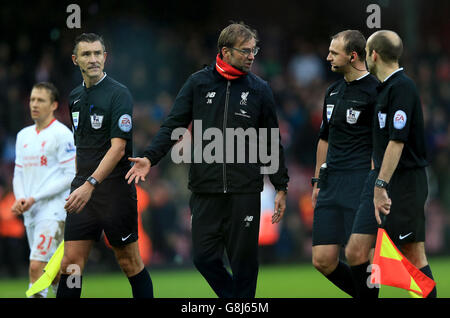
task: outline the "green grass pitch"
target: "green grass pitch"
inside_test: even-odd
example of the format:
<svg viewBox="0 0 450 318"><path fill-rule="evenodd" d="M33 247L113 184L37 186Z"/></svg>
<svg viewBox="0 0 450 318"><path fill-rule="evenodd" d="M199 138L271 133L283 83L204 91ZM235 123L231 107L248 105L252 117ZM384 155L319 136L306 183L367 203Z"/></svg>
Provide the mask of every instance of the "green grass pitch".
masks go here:
<svg viewBox="0 0 450 318"><path fill-rule="evenodd" d="M341 291L315 270L311 264L261 266L259 276L256 297L261 298L333 298L350 297ZM216 297L204 279L195 269L171 270L155 270L149 269L153 281L155 297L160 298L212 298ZM83 286L82 297L91 298L126 298L131 297L131 289L125 276L119 272L100 274L87 272L83 278ZM450 298L450 258L433 258L429 260L437 285L438 297ZM28 282L26 278L19 279L0 279L0 298L24 298ZM409 297L408 291L390 287L382 286L380 293L380 298L388 298ZM55 297L49 290L49 298Z"/></svg>

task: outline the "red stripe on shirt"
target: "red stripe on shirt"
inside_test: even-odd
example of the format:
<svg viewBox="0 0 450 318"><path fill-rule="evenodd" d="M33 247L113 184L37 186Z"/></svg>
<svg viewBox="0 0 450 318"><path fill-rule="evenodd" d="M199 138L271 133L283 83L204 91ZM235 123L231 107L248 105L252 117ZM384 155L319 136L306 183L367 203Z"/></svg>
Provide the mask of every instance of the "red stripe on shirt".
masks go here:
<svg viewBox="0 0 450 318"><path fill-rule="evenodd" d="M62 162L59 163L62 164L63 164L75 159L77 157L75 156L71 158Z"/></svg>

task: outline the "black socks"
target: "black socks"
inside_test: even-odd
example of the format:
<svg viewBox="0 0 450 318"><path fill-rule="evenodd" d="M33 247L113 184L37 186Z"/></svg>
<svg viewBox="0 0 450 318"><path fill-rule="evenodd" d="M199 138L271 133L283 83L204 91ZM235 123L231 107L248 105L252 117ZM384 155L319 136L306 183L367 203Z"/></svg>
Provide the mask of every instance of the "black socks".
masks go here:
<svg viewBox="0 0 450 318"><path fill-rule="evenodd" d="M350 266L339 260L339 262L336 268L333 272L328 275L324 276L329 280L335 285L348 294L353 297L356 297L356 292L352 274Z"/></svg>
<svg viewBox="0 0 450 318"><path fill-rule="evenodd" d="M133 276L129 277L128 278L129 281L132 288L132 293L134 298L153 298L153 288L152 281L148 272L145 268L141 271L141 272Z"/></svg>
<svg viewBox="0 0 450 318"><path fill-rule="evenodd" d="M56 296L56 298L80 298L81 294L82 280L82 275L77 275L61 274L61 275Z"/></svg>
<svg viewBox="0 0 450 318"><path fill-rule="evenodd" d="M374 299L378 298L379 288L368 284L368 280L372 273L367 271L370 262L368 261L362 264L349 267L351 268L351 272L353 276L356 290L356 298L361 299Z"/></svg>
<svg viewBox="0 0 450 318"><path fill-rule="evenodd" d="M427 266L421 268L420 271L424 273L425 275L434 280L431 269L429 265L425 265ZM428 294L427 298L437 298L437 293L436 286L435 286L432 291Z"/></svg>

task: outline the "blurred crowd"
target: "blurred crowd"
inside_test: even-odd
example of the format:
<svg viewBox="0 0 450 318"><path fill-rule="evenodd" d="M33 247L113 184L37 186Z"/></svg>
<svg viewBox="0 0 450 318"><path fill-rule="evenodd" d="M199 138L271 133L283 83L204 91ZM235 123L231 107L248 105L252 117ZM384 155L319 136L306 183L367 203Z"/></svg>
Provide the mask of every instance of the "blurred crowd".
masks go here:
<svg viewBox="0 0 450 318"><path fill-rule="evenodd" d="M313 216L310 179L315 165L315 152L325 90L339 75L332 73L325 59L328 52L329 38L325 37L312 41L300 33L285 33L281 27L265 24L259 28L261 50L254 63L253 71L271 84L277 104L280 128L290 177L287 211L281 224L274 229L268 224L261 224L261 258L263 262L287 262L309 260L311 251L311 232ZM220 28L197 28L192 25L159 25L143 19L122 18L107 22L93 30L104 37L108 54L105 70L107 74L128 86L134 98L134 154L139 156L150 142L171 108L177 92L190 74L213 62L217 53L216 42ZM44 40L36 41L37 29L0 40L0 275L8 270L9 275L18 275L18 264L27 263L28 249L21 219L12 215L9 208L12 203L12 182L15 152L15 138L18 131L32 122L29 115L28 98L33 82L50 81L56 84L61 94L57 118L70 127L70 121L67 102L69 92L82 81L79 69L72 64L70 58L76 33L65 34L57 29L48 29ZM450 52L444 36L425 34L420 37L420 44L415 51L410 51L406 42L402 65L408 75L414 79L420 91L425 118L426 135L430 164L428 171L430 190L427 205L427 250L430 255L450 253L450 231ZM152 171L146 182L140 185L142 202L140 209L141 231L145 238L145 264L153 266L174 266L190 264L190 213L188 205L190 193L187 187L188 164L173 164L168 154ZM112 252L100 242L91 256L91 266L113 262ZM266 183L262 202L273 200L274 193L270 183ZM271 212L263 203L263 215Z"/></svg>

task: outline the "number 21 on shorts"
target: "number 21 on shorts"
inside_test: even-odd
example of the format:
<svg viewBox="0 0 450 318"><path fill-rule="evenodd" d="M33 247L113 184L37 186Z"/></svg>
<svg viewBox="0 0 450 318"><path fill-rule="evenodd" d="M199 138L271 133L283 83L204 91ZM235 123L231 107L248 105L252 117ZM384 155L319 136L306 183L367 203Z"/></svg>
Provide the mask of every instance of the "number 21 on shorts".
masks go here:
<svg viewBox="0 0 450 318"><path fill-rule="evenodd" d="M46 236L43 234L42 233L39 237L41 238L41 241L37 247L38 250L40 250L40 254L42 255L46 255L50 249L53 237L51 236L48 237L48 242L49 243L45 244L47 240ZM47 245L46 247L44 246Z"/></svg>

